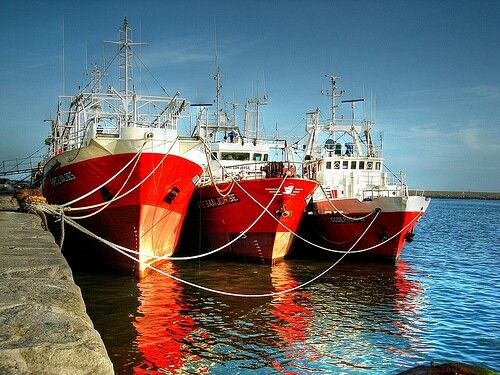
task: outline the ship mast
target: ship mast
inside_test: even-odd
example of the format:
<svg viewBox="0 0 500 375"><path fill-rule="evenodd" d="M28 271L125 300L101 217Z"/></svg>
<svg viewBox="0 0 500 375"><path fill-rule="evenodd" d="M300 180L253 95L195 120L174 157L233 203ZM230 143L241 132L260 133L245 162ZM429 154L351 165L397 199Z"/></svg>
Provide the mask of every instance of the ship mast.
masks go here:
<svg viewBox="0 0 500 375"><path fill-rule="evenodd" d="M216 127L215 132L216 134L218 130L220 125L220 98L222 85L221 84L221 79L220 68L217 66L216 74L214 75L214 79L216 82Z"/></svg>
<svg viewBox="0 0 500 375"><path fill-rule="evenodd" d="M268 103L268 98L265 94L262 98L258 98L250 99L246 102L249 104L254 104L256 109L255 112L256 112L255 129L255 144L259 138L259 133L260 113L260 106L263 105L267 105Z"/></svg>
<svg viewBox="0 0 500 375"><path fill-rule="evenodd" d="M129 88L129 83L132 79L131 74L132 70L130 62L132 55L132 46L139 45L144 45L148 43L136 43L131 40L131 30L129 26L127 17L124 17L123 28L119 30L121 35L119 41L106 41L104 42L120 45L119 52L122 62L119 66L123 71L120 75L120 81L122 81L122 85L121 92L124 96L121 96L125 113L125 120L128 124L129 118L129 106L130 108L129 97L131 94ZM135 125L136 119L133 119Z"/></svg>
<svg viewBox="0 0 500 375"><path fill-rule="evenodd" d="M364 102L363 98L359 99L345 100L342 100L342 103L351 103L351 117L352 121L351 123L350 132L349 132L354 142L358 156L360 154L361 150L358 138L358 134L355 127L356 126L355 119L355 104L358 102Z"/></svg>
<svg viewBox="0 0 500 375"><path fill-rule="evenodd" d="M336 81L341 78L339 76L329 75L324 76L329 79L331 84L331 90L321 90L321 94L331 97L331 121L330 130L333 134L335 131L334 127L336 126L336 110L339 106L335 103L337 98L342 96L346 92L343 90L337 91L336 85ZM336 141L336 139L333 140Z"/></svg>

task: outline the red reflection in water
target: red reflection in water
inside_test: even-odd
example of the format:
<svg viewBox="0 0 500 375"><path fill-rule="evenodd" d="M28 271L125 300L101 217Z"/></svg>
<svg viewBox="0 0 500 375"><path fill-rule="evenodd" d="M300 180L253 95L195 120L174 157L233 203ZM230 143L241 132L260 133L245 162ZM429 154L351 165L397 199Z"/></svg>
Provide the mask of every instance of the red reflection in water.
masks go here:
<svg viewBox="0 0 500 375"><path fill-rule="evenodd" d="M405 348L392 348L390 352L400 355L409 355L412 348L417 348L421 353L424 349L417 327L421 319L418 312L424 303L425 303L423 289L419 281L409 276L415 272L406 261L400 260L396 266L394 278L395 291L394 300L394 308L400 319L394 320L394 325L400 333L411 345Z"/></svg>
<svg viewBox="0 0 500 375"><path fill-rule="evenodd" d="M295 350L289 349L300 347L299 343L304 343L308 337L307 329L311 324L313 317L312 311L300 304L300 299L310 299L310 295L299 290L295 291L280 295L274 297L271 311L272 315L277 318L275 322L270 323L270 327L275 331L280 340L277 345L290 359L297 359L297 355L304 355L296 349ZM289 266L283 262L272 267L271 276L271 282L276 292L289 289L299 286L299 282L294 279ZM290 374L295 373L286 370L279 361L274 360L272 364L275 369L281 373Z"/></svg>
<svg viewBox="0 0 500 375"><path fill-rule="evenodd" d="M189 307L183 300L183 289L179 282L155 272L151 272L148 276L139 282L138 286L141 293L138 311L142 316L137 316L133 323L137 333L136 341L142 357L142 362L133 368L135 374L154 374L177 373L187 360L195 360L185 349L184 342L192 331L197 328L192 317L182 312L188 311ZM162 270L170 274L176 274L174 267L170 262L162 266Z"/></svg>
<svg viewBox="0 0 500 375"><path fill-rule="evenodd" d="M396 296L395 301L396 311L405 315L412 314L416 314L419 306L418 301L422 294L423 289L418 281L408 277L413 271L407 262L401 259L396 266L395 275Z"/></svg>

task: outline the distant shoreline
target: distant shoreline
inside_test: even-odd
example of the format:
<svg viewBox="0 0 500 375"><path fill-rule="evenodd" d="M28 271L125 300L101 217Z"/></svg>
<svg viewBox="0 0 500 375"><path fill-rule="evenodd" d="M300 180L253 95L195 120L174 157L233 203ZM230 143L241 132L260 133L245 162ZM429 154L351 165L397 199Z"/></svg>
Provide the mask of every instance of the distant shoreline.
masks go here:
<svg viewBox="0 0 500 375"><path fill-rule="evenodd" d="M458 191L439 191L425 190L424 195L431 198L440 199L471 199L494 200L500 200L500 193L490 192L474 192L466 191L462 192ZM410 190L410 193L414 193L415 190ZM417 194L420 191L416 190Z"/></svg>
<svg viewBox="0 0 500 375"><path fill-rule="evenodd" d="M470 199L493 200L500 200L500 192L486 192L456 191L442 191L424 190L424 196L436 199ZM11 194L17 189L11 185L15 185L18 181L14 180L4 179L0 179L0 194L3 195L7 194ZM409 189L409 194L421 195L422 189Z"/></svg>

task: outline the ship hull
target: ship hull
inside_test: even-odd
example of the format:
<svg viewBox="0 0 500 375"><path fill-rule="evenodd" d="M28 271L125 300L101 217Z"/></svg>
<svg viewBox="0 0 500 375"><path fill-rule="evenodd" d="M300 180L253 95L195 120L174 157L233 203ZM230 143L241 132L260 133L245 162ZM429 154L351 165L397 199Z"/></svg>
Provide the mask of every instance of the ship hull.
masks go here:
<svg viewBox="0 0 500 375"><path fill-rule="evenodd" d="M367 201L360 201L356 199L334 199L331 203L325 200L314 202L309 208L305 217L301 233L304 238L313 243L328 249L349 252L346 259L369 260L388 262L397 262L406 243L413 241L413 232L418 221L428 207L429 200L420 196L412 196L410 197L382 197ZM336 253L310 245L301 254L308 257L320 254L329 254Z"/></svg>
<svg viewBox="0 0 500 375"><path fill-rule="evenodd" d="M71 209L65 214L92 232L96 237L87 235L67 224L63 250L69 261L79 265L90 265L94 268L101 268L135 273L139 277L147 273L147 266L158 262L154 257L171 256L176 249L191 197L194 190L194 181L201 172L200 166L182 157L160 153L144 152L132 163L114 178L89 196L70 205ZM126 152L124 153L82 158L72 163L62 164L71 158L63 154L48 163L49 168L44 178L43 191L50 204L64 204L80 197L109 180L117 173L137 154ZM131 255L133 259L122 254L95 238L99 237L134 251ZM79 209L100 204L106 204L99 207ZM123 198L118 196L128 192Z"/></svg>
<svg viewBox="0 0 500 375"><path fill-rule="evenodd" d="M206 252L226 245L239 236L241 237L224 248L218 254L231 257L241 258L264 263L275 263L282 259L289 253L294 237L293 232L298 230L308 199L318 184L313 181L294 178L289 178L283 185L278 193L276 193L282 182L282 178L266 178L253 180L242 180L231 187L231 183L224 183L197 188L193 196L193 202L190 215L190 226L199 237L188 241L191 250L195 249L199 252ZM278 221L265 212L253 226L252 224L264 210L250 196L256 199L264 208L271 202L268 210ZM225 197L218 192L217 187L222 193Z"/></svg>

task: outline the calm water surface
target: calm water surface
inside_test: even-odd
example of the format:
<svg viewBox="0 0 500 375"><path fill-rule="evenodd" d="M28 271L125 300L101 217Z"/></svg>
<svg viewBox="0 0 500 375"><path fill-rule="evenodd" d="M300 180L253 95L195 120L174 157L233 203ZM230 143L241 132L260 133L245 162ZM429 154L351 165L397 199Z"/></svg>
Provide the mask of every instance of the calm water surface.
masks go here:
<svg viewBox="0 0 500 375"><path fill-rule="evenodd" d="M82 289L88 312L101 335L118 374L208 373L212 374L261 373L394 374L405 369L430 362L457 361L500 369L500 201L452 200L433 200L426 215L417 228L415 242L407 245L397 266L343 262L317 281L294 293L266 298L241 298L218 295L191 287L156 273L139 282L128 276L76 273L75 279ZM243 293L264 293L288 289L310 279L330 266L332 261L289 260L274 266L205 260L164 264L163 270L178 277L212 288Z"/></svg>

